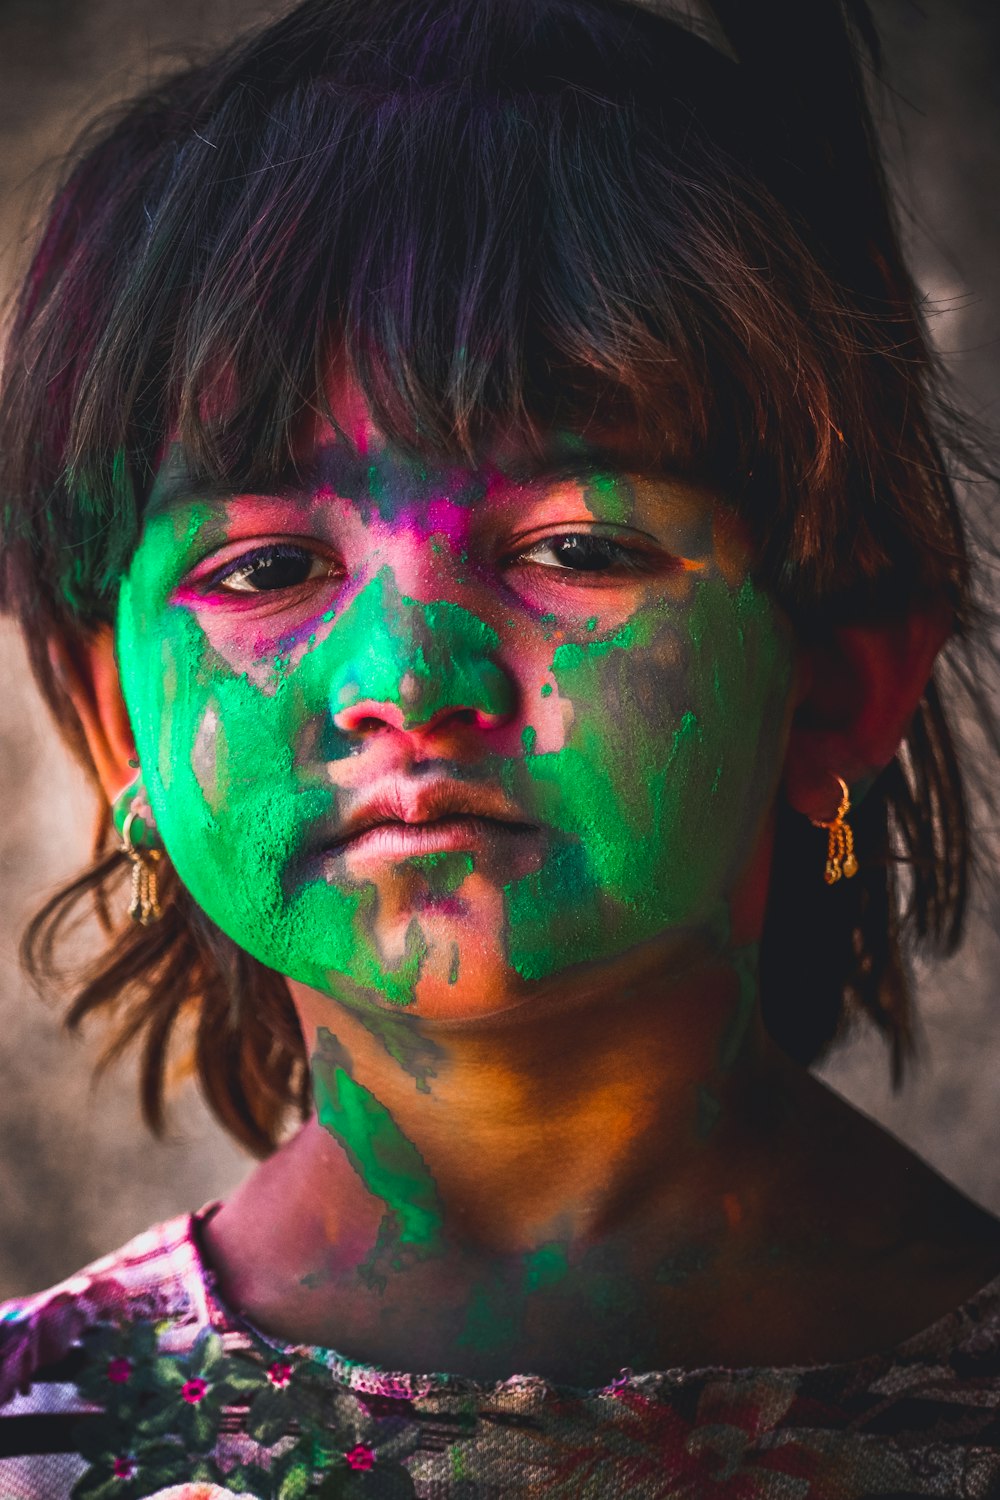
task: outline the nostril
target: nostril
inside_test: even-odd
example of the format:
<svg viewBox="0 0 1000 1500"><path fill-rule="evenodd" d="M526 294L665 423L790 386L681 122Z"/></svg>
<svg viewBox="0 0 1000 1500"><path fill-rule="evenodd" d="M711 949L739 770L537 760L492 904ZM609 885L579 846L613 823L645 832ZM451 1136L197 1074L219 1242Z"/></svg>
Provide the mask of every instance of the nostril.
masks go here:
<svg viewBox="0 0 1000 1500"><path fill-rule="evenodd" d="M334 723L340 731L360 736L370 736L389 727L399 729L403 727L403 713L397 705L386 702L379 703L368 697L340 707L333 715Z"/></svg>
<svg viewBox="0 0 1000 1500"><path fill-rule="evenodd" d="M395 702L377 702L369 697L341 707L333 714L333 722L340 731L362 737L368 737L388 729L400 731L426 733L459 727L483 730L497 728L506 721L506 715L498 714L467 704L448 705L422 713L418 704L410 703L405 709Z"/></svg>

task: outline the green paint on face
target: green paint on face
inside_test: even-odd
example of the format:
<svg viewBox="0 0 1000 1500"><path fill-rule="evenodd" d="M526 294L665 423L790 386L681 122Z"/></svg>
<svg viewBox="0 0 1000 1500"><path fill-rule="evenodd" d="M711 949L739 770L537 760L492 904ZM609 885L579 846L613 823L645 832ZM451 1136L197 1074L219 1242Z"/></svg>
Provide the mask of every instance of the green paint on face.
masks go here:
<svg viewBox="0 0 1000 1500"><path fill-rule="evenodd" d="M424 876L429 894L436 897L447 896L457 891L474 869L474 858L471 853L456 851L443 851L425 855L412 856L405 862L407 867L417 870Z"/></svg>
<svg viewBox="0 0 1000 1500"><path fill-rule="evenodd" d="M386 1108L363 1086L355 1081L346 1067L349 1062L335 1037L325 1028L320 1028L312 1064L317 1117L321 1126L342 1146L351 1165L369 1193L386 1206L374 1252L360 1269L364 1279L373 1286L384 1285L387 1270L403 1270L413 1263L442 1253L444 1246L444 1217L436 1186L419 1152L403 1134Z"/></svg>
<svg viewBox="0 0 1000 1500"><path fill-rule="evenodd" d="M452 504L466 507L479 503L486 492L487 482L483 475L453 469L444 471L415 456L384 446L365 455L352 452L345 444L322 444L315 455L315 472L318 482L337 494L351 501L367 525L376 513L382 521L390 522L409 511L415 503L432 500L445 493Z"/></svg>
<svg viewBox="0 0 1000 1500"><path fill-rule="evenodd" d="M551 669L561 697L571 702L574 715L565 746L555 752L526 756L538 815L561 834L542 868L507 887L511 963L525 978L540 979L572 963L610 956L671 927L725 932L725 895L749 855L777 775L791 663L788 635L768 598L747 579L735 592L719 575L702 577L693 584L693 601L683 612L665 600L607 638L558 646Z"/></svg>
<svg viewBox="0 0 1000 1500"><path fill-rule="evenodd" d="M629 518L629 508L628 487L623 485L619 476L612 474L602 474L598 473L588 478L585 490L585 496L594 512L599 515L603 521L616 524L627 522Z"/></svg>
<svg viewBox="0 0 1000 1500"><path fill-rule="evenodd" d="M319 655L324 672L339 658L339 666L324 686L335 712L365 700L394 704L402 710L404 729L425 721L443 709L474 704L487 713L502 715L510 705L511 689L507 677L493 659L499 644L497 633L470 612L448 601L421 604L398 593L389 570L384 568L355 598L331 632Z"/></svg>
<svg viewBox="0 0 1000 1500"><path fill-rule="evenodd" d="M510 683L492 658L497 636L482 621L452 602L421 604L400 594L386 571L374 577L293 669L291 651L279 671L262 664L258 678L233 670L214 650L193 611L167 598L164 566L189 544L178 539L175 516L153 517L121 588L117 641L123 688L157 826L183 884L222 930L269 967L327 993L376 995L394 1005L410 1003L428 946L417 918L410 921L401 952L386 956L376 939L377 893L371 882L326 879L303 862L307 833L336 815L336 794L324 767L352 753L354 742L334 726L333 714L363 697L399 705L405 723L429 717L444 707L474 703L486 713L502 714L509 704ZM472 869L469 855L446 855L437 878L442 889L455 889ZM300 748L311 733L311 749Z"/></svg>
<svg viewBox="0 0 1000 1500"><path fill-rule="evenodd" d="M125 823L129 823L129 841L134 849L155 849L160 847L160 841L148 807L148 799L140 778L138 778L119 794L112 806L112 820L115 831L124 842Z"/></svg>
<svg viewBox="0 0 1000 1500"><path fill-rule="evenodd" d="M525 605L510 641L454 599L420 602L400 592L388 567L373 576L342 609L311 618L279 641L268 637L266 613L248 612L219 630L217 606L179 587L196 556L228 539L219 507L191 506L150 514L120 594L117 641L122 681L152 809L169 856L192 897L235 942L271 968L355 1006L411 1004L431 947L425 910L386 932L380 883L352 872L348 858L324 862L319 850L340 816L339 767L364 750L360 735L339 727L337 715L367 701L394 706L405 729L451 707L470 706L499 723L518 710L518 661L541 670L548 714L540 753L541 724L522 724L519 751L481 762L529 819L548 831L540 863L503 885L496 949L518 987L586 962L606 960L673 929L724 934L727 896L750 852L777 778L790 679L790 635L775 606L748 579L734 589L710 563L685 590L637 590L633 614L613 631L574 639L572 620ZM399 863L397 878L423 878L431 899L457 892L474 869L471 855L449 854ZM443 962L454 986L469 972L449 933ZM420 479L428 495L442 493L441 479ZM421 1060L410 1068L420 1087L429 1074ZM370 496L371 477L363 473L357 485ZM506 652L514 676L497 664Z"/></svg>

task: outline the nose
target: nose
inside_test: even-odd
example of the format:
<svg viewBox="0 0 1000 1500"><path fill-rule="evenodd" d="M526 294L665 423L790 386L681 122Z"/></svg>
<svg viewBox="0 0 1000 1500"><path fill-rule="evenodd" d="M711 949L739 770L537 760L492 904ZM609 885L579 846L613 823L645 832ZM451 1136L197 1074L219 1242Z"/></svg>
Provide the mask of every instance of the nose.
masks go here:
<svg viewBox="0 0 1000 1500"><path fill-rule="evenodd" d="M517 704L513 680L495 659L500 639L490 626L460 605L445 601L423 602L406 598L384 574L374 578L356 598L342 623L353 646L339 661L330 681L331 714L337 729L356 736L386 730L431 732L463 724L483 729L497 728L510 720Z"/></svg>
<svg viewBox="0 0 1000 1500"><path fill-rule="evenodd" d="M366 698L338 711L333 715L336 728L348 733L364 734L387 728L432 732L450 721L472 725L479 728L493 728L505 722L507 716L464 705L446 705L427 713L419 703L418 695L414 693L414 706L411 711L395 703Z"/></svg>

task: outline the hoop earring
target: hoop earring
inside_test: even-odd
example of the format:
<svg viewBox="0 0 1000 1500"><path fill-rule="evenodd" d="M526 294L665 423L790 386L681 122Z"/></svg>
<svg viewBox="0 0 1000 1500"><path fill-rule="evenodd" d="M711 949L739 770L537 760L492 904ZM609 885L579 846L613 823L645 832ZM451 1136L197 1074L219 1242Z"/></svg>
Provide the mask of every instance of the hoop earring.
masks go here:
<svg viewBox="0 0 1000 1500"><path fill-rule="evenodd" d="M854 850L853 831L845 819L851 807L848 787L842 777L836 776L841 792L841 801L833 820L827 821L811 819L813 826L828 830L828 848L823 880L829 885L833 885L843 877L849 879L857 873L858 865Z"/></svg>
<svg viewBox="0 0 1000 1500"><path fill-rule="evenodd" d="M131 787L117 800L113 813L113 821L116 827L123 810L124 820L121 826L121 850L131 861L131 896L128 913L133 922L145 927L161 919L162 911L159 905L157 867L162 854L145 791L140 782ZM139 831L134 827L138 821Z"/></svg>

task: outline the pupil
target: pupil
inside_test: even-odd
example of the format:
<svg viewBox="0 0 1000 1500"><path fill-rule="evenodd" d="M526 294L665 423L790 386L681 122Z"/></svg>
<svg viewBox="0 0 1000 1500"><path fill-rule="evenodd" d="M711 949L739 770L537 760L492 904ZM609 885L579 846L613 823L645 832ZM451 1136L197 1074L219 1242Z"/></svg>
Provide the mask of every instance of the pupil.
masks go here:
<svg viewBox="0 0 1000 1500"><path fill-rule="evenodd" d="M257 589L266 590L277 590L293 586L305 580L309 570L309 560L299 553L293 553L263 558L257 561L247 577L247 582Z"/></svg>
<svg viewBox="0 0 1000 1500"><path fill-rule="evenodd" d="M608 544L601 539L580 536L567 538L560 542L558 552L561 561L571 568L582 571L593 570L607 566L609 562L608 551Z"/></svg>

